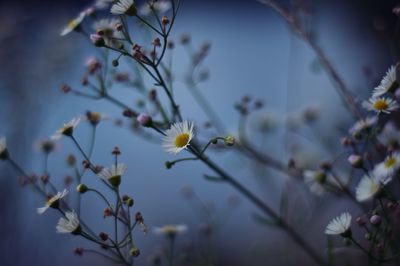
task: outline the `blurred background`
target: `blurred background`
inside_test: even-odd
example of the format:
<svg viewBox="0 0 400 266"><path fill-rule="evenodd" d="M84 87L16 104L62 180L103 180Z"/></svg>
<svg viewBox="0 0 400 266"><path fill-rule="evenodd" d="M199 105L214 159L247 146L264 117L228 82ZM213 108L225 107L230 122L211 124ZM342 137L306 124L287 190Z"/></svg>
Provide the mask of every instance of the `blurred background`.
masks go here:
<svg viewBox="0 0 400 266"><path fill-rule="evenodd" d="M43 169L43 156L35 148L35 142L51 135L65 122L88 111L99 111L113 118L99 124L93 161L106 166L113 164L111 149L117 145L122 151L121 160L128 165L127 175L123 179L122 191L135 199L135 211L141 211L149 228L166 224L188 224L189 231L177 239L177 255L192 254L198 258L208 257L212 262L204 265L313 265L306 255L282 232L273 227L261 225L254 218L258 211L229 186L205 181L201 176L210 171L199 163L191 162L179 164L169 170L165 169L164 162L173 158L159 144L146 141L134 134L129 123L121 114L121 110L104 101L94 101L61 93L58 87L65 82L78 90L87 58L98 55L93 47L79 33L60 38L59 32L71 18L90 5L92 1L42 1L36 3L21 0L0 3L0 103L0 135L7 137L10 154L30 173L41 173ZM177 43L182 34L190 34L192 49L198 49L204 42L211 43L211 49L203 67L209 74L209 79L199 85L200 91L209 101L232 134L236 134L238 126L238 115L233 106L245 95L264 101L265 107L250 116L248 130L256 147L285 161L294 156L304 161L304 165L316 168L322 159L328 160L339 153L340 138L352 121L337 95L334 86L319 64L312 50L300 39L292 34L284 21L270 9L256 1L195 1L185 0L182 7L171 36ZM363 100L385 72L390 65L397 62L399 53L398 36L398 18L392 11L397 1L316 1L303 1L308 10L310 27L318 43L358 100ZM38 216L35 209L43 204L43 200L27 188L19 188L17 176L7 164L0 164L0 201L1 223L0 260L2 265L109 265L92 254L77 256L72 252L75 247L92 245L74 237L55 234L55 224L60 216L54 211ZM323 232L328 221L343 210L358 210L346 200L338 200L329 195L319 198L312 196L306 186L295 182L289 186L289 221L321 253L325 252L326 238ZM272 206L277 206L285 177L234 152L214 152L209 155ZM207 118L188 91L184 82L185 72L190 63L186 50L177 44L172 58L176 84L175 93L185 118L196 121L200 132ZM67 139L62 139L49 162L51 179L60 187L64 186L65 177L72 174L65 162L65 157L72 152L81 160L76 150ZM165 244L163 238L150 233L144 236L138 229L135 233L135 241L141 252L136 265L151 265L149 257L161 250ZM295 115L310 106L318 110L318 119L313 128L299 134L288 132L284 120L289 116ZM82 217L98 231L105 230L107 223L102 216L103 206L94 195L83 195ZM131 106L135 106L139 96L121 86L114 90L115 96ZM83 123L76 130L77 137L85 148L89 145L90 127ZM262 120L273 124L276 130L261 131L257 129ZM85 184L96 184L96 177L89 173L84 177ZM209 231L209 213L220 226ZM360 255L355 251L347 256L350 260ZM291 1L282 1L283 5L290 7ZM72 183L71 202L75 190ZM321 142L327 148L321 149Z"/></svg>

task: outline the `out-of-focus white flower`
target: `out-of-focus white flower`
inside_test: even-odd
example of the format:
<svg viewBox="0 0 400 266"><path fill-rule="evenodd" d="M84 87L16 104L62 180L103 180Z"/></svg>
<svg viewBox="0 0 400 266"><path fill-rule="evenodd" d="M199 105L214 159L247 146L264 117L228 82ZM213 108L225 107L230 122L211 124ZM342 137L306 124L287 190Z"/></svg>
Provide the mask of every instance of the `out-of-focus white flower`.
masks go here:
<svg viewBox="0 0 400 266"><path fill-rule="evenodd" d="M51 137L52 140L56 140L60 139L62 135L68 136L72 136L73 132L73 131L75 128L79 123L81 119L78 117L73 119L67 123L65 123L62 127L57 130L55 134Z"/></svg>
<svg viewBox="0 0 400 266"><path fill-rule="evenodd" d="M37 208L38 215L39 214L43 214L47 209L51 207L52 208L58 208L59 204L59 201L63 198L68 194L68 190L65 189L61 192L57 192L57 194L49 199L48 198L47 202L46 202L44 207Z"/></svg>
<svg viewBox="0 0 400 266"><path fill-rule="evenodd" d="M304 181L309 187L311 191L312 192L317 195L321 195L324 191L324 186L323 186L327 179L327 176L325 172L319 171L306 170L303 174L304 180Z"/></svg>
<svg viewBox="0 0 400 266"><path fill-rule="evenodd" d="M379 192L381 185L379 181L376 177L370 177L372 176L365 175L360 181L356 188L356 199L360 202L366 201L370 199L376 195Z"/></svg>
<svg viewBox="0 0 400 266"><path fill-rule="evenodd" d="M380 113L385 113L389 114L389 113L398 109L399 107L397 101L390 98L380 97L371 97L368 101L364 101L363 103L363 107L369 111L373 111L379 114Z"/></svg>
<svg viewBox="0 0 400 266"><path fill-rule="evenodd" d="M330 221L326 228L325 233L325 234L332 235L341 235L345 236L348 231L349 233L352 218L350 214L347 212L344 213Z"/></svg>
<svg viewBox="0 0 400 266"><path fill-rule="evenodd" d="M400 143L400 132L396 126L391 122L387 122L389 123L386 123L382 131L378 136L378 140L383 144L387 146L394 147L399 147Z"/></svg>
<svg viewBox="0 0 400 266"><path fill-rule="evenodd" d="M94 22L92 26L95 31L101 36L106 37L112 37L115 31L116 26L119 22L120 24L120 20L116 18L103 18L105 19L101 19Z"/></svg>
<svg viewBox="0 0 400 266"><path fill-rule="evenodd" d="M65 28L61 31L60 35L63 36L64 36L70 33L75 30L77 30L80 25L83 21L86 16L86 12L81 12L78 17L75 18L70 21Z"/></svg>
<svg viewBox="0 0 400 266"><path fill-rule="evenodd" d="M400 154L396 152L388 156L387 156L385 160L374 167L373 174L379 179L381 183L386 184L392 179L395 173L400 167Z"/></svg>
<svg viewBox="0 0 400 266"><path fill-rule="evenodd" d="M161 0L157 1L151 1L143 4L139 9L139 14L144 16L148 16L151 15L152 11L152 8L156 13L161 14L167 12L172 6L170 1L168 0Z"/></svg>
<svg viewBox="0 0 400 266"><path fill-rule="evenodd" d="M136 15L136 11L137 11L133 0L118 0L111 8L111 13L117 15L121 15L125 14L131 16L132 16Z"/></svg>
<svg viewBox="0 0 400 266"><path fill-rule="evenodd" d="M57 233L64 233L79 234L81 230L80 226L80 222L78 217L76 213L73 211L71 212L66 212L65 214L66 218L62 217L60 218L56 227Z"/></svg>
<svg viewBox="0 0 400 266"><path fill-rule="evenodd" d="M117 187L120 185L121 181L121 177L125 172L127 168L127 166L126 165L122 163L118 163L117 165L112 165L111 169L105 168L103 168L101 172L97 175L104 180L108 181L112 186Z"/></svg>
<svg viewBox="0 0 400 266"><path fill-rule="evenodd" d="M373 124L374 126L377 121L377 117L375 116L371 116L373 117L368 117L364 119L363 118L359 120L350 128L349 132L352 134L357 134L365 130L372 128Z"/></svg>
<svg viewBox="0 0 400 266"><path fill-rule="evenodd" d="M373 97L377 97L392 91L398 87L398 84L396 78L396 68L395 66L391 66L387 71L386 74L381 81L380 85L373 90Z"/></svg>
<svg viewBox="0 0 400 266"><path fill-rule="evenodd" d="M173 237L177 235L185 233L188 229L188 228L186 225L182 224L178 225L165 225L161 227L155 227L153 230L154 233L158 235L165 235L169 237Z"/></svg>
<svg viewBox="0 0 400 266"><path fill-rule="evenodd" d="M96 0L94 4L94 7L98 9L106 9L115 1L113 0Z"/></svg>
<svg viewBox="0 0 400 266"><path fill-rule="evenodd" d="M181 122L173 124L170 129L169 129L165 132L166 136L163 139L163 146L164 148L167 152L176 154L178 153L187 147L190 143L190 142L194 135L193 132L193 128L194 126L192 122L184 121L185 122Z"/></svg>

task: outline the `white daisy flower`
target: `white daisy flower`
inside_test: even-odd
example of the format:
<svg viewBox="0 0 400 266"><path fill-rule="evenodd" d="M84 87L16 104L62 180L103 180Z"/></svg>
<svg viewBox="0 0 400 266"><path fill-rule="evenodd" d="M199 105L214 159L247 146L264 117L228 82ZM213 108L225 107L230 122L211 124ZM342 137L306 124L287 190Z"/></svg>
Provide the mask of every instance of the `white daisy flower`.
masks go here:
<svg viewBox="0 0 400 266"><path fill-rule="evenodd" d="M6 137L5 139L4 137L0 139L0 159L2 160L6 160L8 157L8 153L6 141Z"/></svg>
<svg viewBox="0 0 400 266"><path fill-rule="evenodd" d="M105 168L104 167L98 175L98 176L104 180L108 181L112 186L117 187L120 185L121 181L121 177L125 172L127 168L127 166L126 165L122 163L118 163L117 165L112 165L111 169Z"/></svg>
<svg viewBox="0 0 400 266"><path fill-rule="evenodd" d="M377 121L378 120L376 116L371 116L373 117L368 117L364 119L364 118L359 120L350 128L349 132L352 134L357 134L365 130L372 128L372 127Z"/></svg>
<svg viewBox="0 0 400 266"><path fill-rule="evenodd" d="M395 66L391 66L387 71L386 74L381 81L380 85L373 90L373 97L377 97L389 92L391 92L398 87L398 84L396 78L396 68Z"/></svg>
<svg viewBox="0 0 400 266"><path fill-rule="evenodd" d="M167 12L172 6L171 2L167 0L158 0L160 1L155 1L147 3L145 3L140 7L139 12L140 15L147 16L151 15L152 11L152 8L156 13L161 14Z"/></svg>
<svg viewBox="0 0 400 266"><path fill-rule="evenodd" d="M68 194L68 190L65 189L61 192L57 192L57 194L49 199L48 198L47 202L46 202L44 207L37 208L38 215L39 214L43 214L47 209L51 207L52 208L58 208L59 204L59 201L63 198Z"/></svg>
<svg viewBox="0 0 400 266"><path fill-rule="evenodd" d="M365 175L360 181L356 188L356 199L360 202L366 201L370 199L378 193L380 189L380 183L378 179L374 177L371 177L367 175Z"/></svg>
<svg viewBox="0 0 400 266"><path fill-rule="evenodd" d="M109 7L114 1L115 0L96 0L94 4L95 8L100 9L105 9Z"/></svg>
<svg viewBox="0 0 400 266"><path fill-rule="evenodd" d="M80 25L83 21L86 15L86 13L85 12L81 12L78 17L75 18L70 21L65 28L61 31L60 35L63 36L64 36L70 33L75 30L77 30Z"/></svg>
<svg viewBox="0 0 400 266"><path fill-rule="evenodd" d="M181 122L173 124L165 133L166 135L163 139L163 146L164 148L167 152L177 154L188 146L194 135L193 132L193 127L194 127L193 123L188 121L183 121L185 122Z"/></svg>
<svg viewBox="0 0 400 266"><path fill-rule="evenodd" d="M385 160L374 167L373 174L382 182L380 183L386 184L391 181L392 178L395 173L400 167L400 154L396 152L388 156L387 156Z"/></svg>
<svg viewBox="0 0 400 266"><path fill-rule="evenodd" d="M101 19L94 22L92 26L95 31L101 36L106 37L113 37L115 31L115 27L119 22L120 24L120 20L115 18L104 18L106 19Z"/></svg>
<svg viewBox="0 0 400 266"><path fill-rule="evenodd" d="M56 140L60 139L62 135L68 136L72 136L74 128L78 125L81 119L78 117L73 119L67 123L65 123L62 127L57 130L55 134L51 137L52 140Z"/></svg>
<svg viewBox="0 0 400 266"><path fill-rule="evenodd" d="M400 132L393 122L389 122L387 123L386 123L382 131L378 136L378 140L383 144L386 146L395 147L399 147L400 145Z"/></svg>
<svg viewBox="0 0 400 266"><path fill-rule="evenodd" d="M186 225L182 224L178 225L165 225L161 227L155 227L153 230L154 233L158 235L165 235L171 237L173 237L177 235L185 233L188 229L188 228Z"/></svg>
<svg viewBox="0 0 400 266"><path fill-rule="evenodd" d="M117 15L121 15L125 14L131 16L137 15L136 14L136 8L133 0L118 0L111 8L111 13Z"/></svg>
<svg viewBox="0 0 400 266"><path fill-rule="evenodd" d="M350 227L352 218L350 214L347 212L344 213L330 221L325 230L325 234L332 235L341 235L346 236L349 232L350 234Z"/></svg>
<svg viewBox="0 0 400 266"><path fill-rule="evenodd" d="M324 191L325 190L323 184L327 181L327 176L325 172L319 171L306 170L303 174L304 181L309 187L312 193L316 194L317 195L321 195Z"/></svg>
<svg viewBox="0 0 400 266"><path fill-rule="evenodd" d="M398 109L399 107L397 101L390 98L380 97L371 97L368 101L364 101L362 106L366 109L370 111L374 111L377 113L385 113L389 114L389 113Z"/></svg>
<svg viewBox="0 0 400 266"><path fill-rule="evenodd" d="M60 218L56 227L57 233L64 233L79 234L81 230L80 223L79 219L77 215L74 211L70 212L66 212L65 214L66 218L62 217Z"/></svg>

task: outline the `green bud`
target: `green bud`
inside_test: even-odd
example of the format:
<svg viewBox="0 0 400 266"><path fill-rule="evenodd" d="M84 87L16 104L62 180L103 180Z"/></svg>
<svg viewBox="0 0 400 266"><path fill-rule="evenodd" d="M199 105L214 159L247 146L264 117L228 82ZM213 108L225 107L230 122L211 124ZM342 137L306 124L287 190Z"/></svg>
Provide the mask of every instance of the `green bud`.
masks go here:
<svg viewBox="0 0 400 266"><path fill-rule="evenodd" d="M130 256L137 257L140 255L140 250L138 248L134 247L130 249L129 252Z"/></svg>
<svg viewBox="0 0 400 266"><path fill-rule="evenodd" d="M171 161L167 161L165 162L165 166L168 170L169 169L173 166L174 163L170 162Z"/></svg>
<svg viewBox="0 0 400 266"><path fill-rule="evenodd" d="M117 59L113 59L112 62L112 66L114 67L118 67L119 65L119 61Z"/></svg>
<svg viewBox="0 0 400 266"><path fill-rule="evenodd" d="M224 136L224 141L225 145L229 146L233 146L235 143L235 138L232 136L226 136L225 138Z"/></svg>
<svg viewBox="0 0 400 266"><path fill-rule="evenodd" d="M79 184L76 188L77 192L82 194L86 192L87 192L88 189L86 185L84 184Z"/></svg>
<svg viewBox="0 0 400 266"><path fill-rule="evenodd" d="M131 198L130 198L126 201L126 205L129 207L132 207L134 203L134 200Z"/></svg>

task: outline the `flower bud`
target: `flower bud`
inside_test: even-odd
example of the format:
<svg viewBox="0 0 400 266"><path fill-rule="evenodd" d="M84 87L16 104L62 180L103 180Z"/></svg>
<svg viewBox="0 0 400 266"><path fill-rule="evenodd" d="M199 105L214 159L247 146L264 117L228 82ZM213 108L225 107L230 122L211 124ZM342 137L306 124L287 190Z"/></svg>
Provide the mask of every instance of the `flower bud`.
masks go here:
<svg viewBox="0 0 400 266"><path fill-rule="evenodd" d="M102 232L98 234L100 235L99 236L102 241L107 241L109 237L108 234L107 234L103 232Z"/></svg>
<svg viewBox="0 0 400 266"><path fill-rule="evenodd" d="M381 216L374 214L376 215L371 216L370 218L370 222L372 225L379 226L381 224L382 220Z"/></svg>
<svg viewBox="0 0 400 266"><path fill-rule="evenodd" d="M140 255L140 250L138 248L134 247L130 249L129 252L130 256L137 257Z"/></svg>
<svg viewBox="0 0 400 266"><path fill-rule="evenodd" d="M126 205L129 207L132 207L134 204L134 200L131 198L130 198L126 201Z"/></svg>
<svg viewBox="0 0 400 266"><path fill-rule="evenodd" d="M358 217L357 217L356 221L359 226L364 226L365 224L365 223L364 219L360 216Z"/></svg>
<svg viewBox="0 0 400 266"><path fill-rule="evenodd" d="M167 18L169 17L163 16L161 20L163 25L165 26L169 24L170 22L171 21Z"/></svg>
<svg viewBox="0 0 400 266"><path fill-rule="evenodd" d="M165 162L165 166L167 169L171 169L171 167L175 164L169 161L167 161Z"/></svg>
<svg viewBox="0 0 400 266"><path fill-rule="evenodd" d="M232 136L227 136L223 138L225 145L229 146L233 146L235 143L235 138Z"/></svg>
<svg viewBox="0 0 400 266"><path fill-rule="evenodd" d="M120 149L118 147L114 147L112 151L112 155L115 155L116 156L121 154Z"/></svg>
<svg viewBox="0 0 400 266"><path fill-rule="evenodd" d="M74 155L73 154L69 154L66 159L67 165L73 167L71 166L75 166L76 162L76 159Z"/></svg>
<svg viewBox="0 0 400 266"><path fill-rule="evenodd" d="M112 214L111 210L109 208L105 208L103 211L103 218L105 218L111 216Z"/></svg>
<svg viewBox="0 0 400 266"><path fill-rule="evenodd" d="M82 256L83 252L83 249L79 247L78 247L74 249L74 253L77 255Z"/></svg>
<svg viewBox="0 0 400 266"><path fill-rule="evenodd" d="M76 188L76 190L77 192L82 194L86 192L87 192L88 189L86 185L84 184L79 184Z"/></svg>
<svg viewBox="0 0 400 266"><path fill-rule="evenodd" d="M151 127L152 125L152 119L149 115L142 113L140 114L139 114L137 118L137 122L144 127Z"/></svg>
<svg viewBox="0 0 400 266"><path fill-rule="evenodd" d="M112 66L114 67L118 67L119 65L119 61L117 59L113 59L112 62Z"/></svg>
<svg viewBox="0 0 400 266"><path fill-rule="evenodd" d="M105 45L105 41L104 40L100 35L96 34L91 34L90 37L91 42L96 46L99 47L101 47Z"/></svg>
<svg viewBox="0 0 400 266"><path fill-rule="evenodd" d="M363 165L363 160L361 156L359 155L353 154L348 157L348 162L355 168L361 168Z"/></svg>

